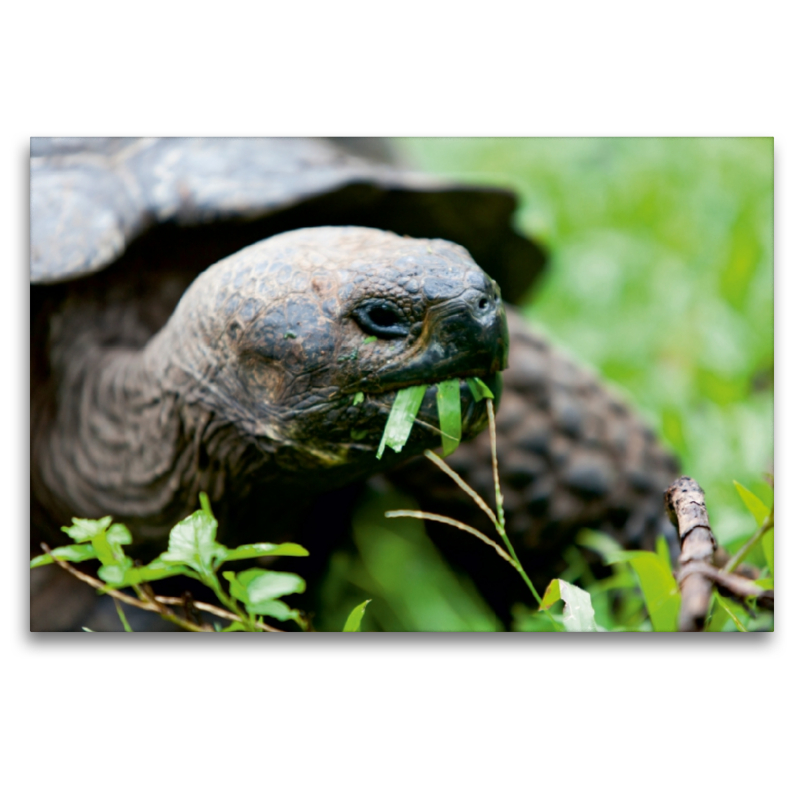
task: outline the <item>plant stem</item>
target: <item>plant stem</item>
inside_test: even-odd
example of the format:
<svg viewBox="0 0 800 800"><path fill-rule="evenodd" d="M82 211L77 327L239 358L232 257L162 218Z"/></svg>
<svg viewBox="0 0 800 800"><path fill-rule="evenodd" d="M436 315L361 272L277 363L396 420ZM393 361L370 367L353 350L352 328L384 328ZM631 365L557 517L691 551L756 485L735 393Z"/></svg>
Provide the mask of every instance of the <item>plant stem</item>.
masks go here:
<svg viewBox="0 0 800 800"><path fill-rule="evenodd" d="M774 508L772 508L768 517L752 537L745 543L735 555L723 568L723 572L731 573L742 563L749 552L760 540L764 534L774 527Z"/></svg>
<svg viewBox="0 0 800 800"><path fill-rule="evenodd" d="M249 614L242 611L234 599L228 596L223 590L215 573L211 572L203 575L202 580L207 586L213 590L220 602L228 608L245 627L247 627L249 632L256 632L256 622Z"/></svg>
<svg viewBox="0 0 800 800"><path fill-rule="evenodd" d="M492 400L488 398L486 400L491 441L492 464L497 508L496 528L506 546L515 566L541 608L542 604L542 599L523 567L505 530L503 498L500 488L498 463L497 456L496 427L495 414ZM555 623L548 609L544 609L548 617Z"/></svg>
<svg viewBox="0 0 800 800"><path fill-rule="evenodd" d="M112 588L100 580L75 569L72 565L61 559L55 558L54 562L79 580L123 603L157 614L164 619L187 631L198 632L209 632L209 628L198 626L173 614L163 607L169 605L183 605L183 599L158 596L152 598L138 599ZM240 620L241 616L230 612L207 603L194 601L194 605L198 610L202 610L224 619ZM264 623L257 623L256 627L260 630L271 632L283 632ZM42 542L42 548L47 553L51 553L50 548ZM134 590L141 587L133 586Z"/></svg>

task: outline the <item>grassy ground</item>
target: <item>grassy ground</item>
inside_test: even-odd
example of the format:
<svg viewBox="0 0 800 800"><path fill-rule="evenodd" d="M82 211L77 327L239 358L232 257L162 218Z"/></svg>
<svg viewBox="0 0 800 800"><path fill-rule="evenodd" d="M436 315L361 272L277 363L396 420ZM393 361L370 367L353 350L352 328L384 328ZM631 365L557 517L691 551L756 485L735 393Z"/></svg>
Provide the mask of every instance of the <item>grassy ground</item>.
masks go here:
<svg viewBox="0 0 800 800"><path fill-rule="evenodd" d="M517 222L521 231L545 243L551 251L550 271L524 308L531 321L622 390L682 459L683 469L704 487L714 531L728 547L753 531L753 523L732 485L735 478L769 503L772 493L762 476L771 469L773 446L773 147L771 139L580 139L403 139L396 142L409 164L424 171L471 182L514 188L521 200ZM437 577L448 582L446 564L433 566L433 556L419 543L417 560L425 564L425 579L379 573L365 549L354 564L341 561L328 586L329 607L335 610L340 587L356 576L359 590L377 598L372 608L389 628L432 629L452 618L454 602L439 599L441 614L416 618L400 595L423 591ZM494 624L484 613L469 613L460 629L484 629ZM374 552L378 537L393 535L382 527L364 534ZM422 541L421 531L407 530L407 541Z"/></svg>

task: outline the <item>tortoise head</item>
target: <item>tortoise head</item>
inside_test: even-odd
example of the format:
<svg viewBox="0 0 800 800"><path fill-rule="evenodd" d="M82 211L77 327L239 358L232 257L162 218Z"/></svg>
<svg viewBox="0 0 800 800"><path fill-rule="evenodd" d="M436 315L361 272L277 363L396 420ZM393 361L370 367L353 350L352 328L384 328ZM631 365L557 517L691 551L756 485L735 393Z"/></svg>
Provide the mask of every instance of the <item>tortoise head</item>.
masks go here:
<svg viewBox="0 0 800 800"><path fill-rule="evenodd" d="M508 336L505 313L497 285L478 267L463 247L441 240L418 240L368 228L328 227L294 230L252 245L210 267L190 286L162 334L159 351L168 353L172 386L179 382L186 398L212 409L279 462L282 469L310 471L345 466L374 471L399 459L393 454L379 463L374 455L398 389L413 385L430 385L403 457L440 444L434 384L449 379L477 376L499 391L499 372L507 366ZM487 424L485 402L476 403L461 380L463 438L474 436Z"/></svg>

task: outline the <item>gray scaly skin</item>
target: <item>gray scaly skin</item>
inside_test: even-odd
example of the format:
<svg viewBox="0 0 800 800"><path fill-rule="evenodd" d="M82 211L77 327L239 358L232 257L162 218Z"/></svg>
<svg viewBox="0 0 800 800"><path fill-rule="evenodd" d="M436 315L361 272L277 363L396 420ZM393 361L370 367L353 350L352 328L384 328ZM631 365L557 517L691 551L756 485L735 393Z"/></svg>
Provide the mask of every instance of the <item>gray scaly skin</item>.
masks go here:
<svg viewBox="0 0 800 800"><path fill-rule="evenodd" d="M506 365L508 341L505 313L496 286L460 246L440 240L413 240L368 228L310 228L282 234L251 246L211 266L190 285L164 327L154 334L107 296L98 304L76 298L51 317L49 413L33 428L33 489L56 521L109 514L130 526L137 540L164 539L170 527L196 508L198 493L205 490L215 504L238 505L252 492L265 493L278 509L292 486L307 493L347 484L399 462L401 457L388 452L380 462L374 454L397 389L414 384L432 384L451 377L480 376L488 382ZM462 380L462 412L466 439L486 426L484 403L475 404ZM435 428L417 425L402 457L439 444ZM429 389L419 418L436 426L434 390ZM364 402L353 404L357 391L365 394Z"/></svg>

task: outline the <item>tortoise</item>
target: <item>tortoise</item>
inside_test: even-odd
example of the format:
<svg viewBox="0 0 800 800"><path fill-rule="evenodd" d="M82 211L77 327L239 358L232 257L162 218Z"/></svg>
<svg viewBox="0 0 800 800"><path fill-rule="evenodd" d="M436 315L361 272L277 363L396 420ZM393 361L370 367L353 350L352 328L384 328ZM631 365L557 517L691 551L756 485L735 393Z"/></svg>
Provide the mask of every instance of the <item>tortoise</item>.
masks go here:
<svg viewBox="0 0 800 800"><path fill-rule="evenodd" d="M348 505L329 493L338 489L352 500L354 488L377 471L414 494L423 506L464 518L472 512L440 475L416 455L437 444L434 389L428 389L415 430L401 454L374 458L387 413L398 388L456 377L460 380L465 441L449 461L479 492L491 497L485 405L474 402L463 378L476 375L500 393L499 373L507 366L498 419L499 452L510 533L518 539L534 572L555 565L563 547L581 526L605 527L630 544L650 539L661 523L662 493L678 467L644 423L585 370L570 362L500 299L519 300L544 269L545 251L512 230L515 197L504 190L456 185L419 175L362 153L372 142L294 139L31 139L31 543L49 539L70 516L95 517L110 514L130 527L141 549L162 549L168 528L195 508L199 490L208 491L225 538L269 518L271 538L308 538L303 516L315 495L345 530ZM456 564L478 572L481 588L496 608L507 610L511 597L471 543L442 536L435 540ZM49 622L33 600L32 628L78 626L77 619ZM324 560L327 548L317 537L310 548Z"/></svg>

